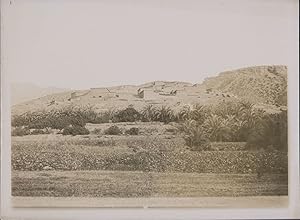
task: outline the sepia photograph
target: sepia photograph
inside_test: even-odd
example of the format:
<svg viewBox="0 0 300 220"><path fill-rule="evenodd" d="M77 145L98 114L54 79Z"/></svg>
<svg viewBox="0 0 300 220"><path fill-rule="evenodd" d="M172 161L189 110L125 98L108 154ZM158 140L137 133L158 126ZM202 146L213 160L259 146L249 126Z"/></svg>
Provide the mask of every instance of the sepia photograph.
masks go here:
<svg viewBox="0 0 300 220"><path fill-rule="evenodd" d="M32 85L14 85L12 92L15 103L12 107L11 129L12 141L12 196L51 197L190 197L288 196L287 87L287 79L288 71L286 66L257 66L224 72L195 84L178 81L155 81L137 85L124 85L65 91L37 88ZM39 95L45 92L50 94L37 98L31 99L30 95ZM23 102L26 94L29 100Z"/></svg>
<svg viewBox="0 0 300 220"><path fill-rule="evenodd" d="M298 147L295 137L297 115L290 113L295 98L290 91L295 85L298 74L291 52L291 28L297 1L235 1L183 1L177 0L127 1L33 1L10 0L1 2L2 10L1 32L4 31L1 52L2 92L1 96L2 138L1 162L4 167L5 185L11 206L15 208L97 207L108 208L255 208L288 208L297 191L291 191L291 185L296 177L291 167L292 161L297 162L296 154Z"/></svg>

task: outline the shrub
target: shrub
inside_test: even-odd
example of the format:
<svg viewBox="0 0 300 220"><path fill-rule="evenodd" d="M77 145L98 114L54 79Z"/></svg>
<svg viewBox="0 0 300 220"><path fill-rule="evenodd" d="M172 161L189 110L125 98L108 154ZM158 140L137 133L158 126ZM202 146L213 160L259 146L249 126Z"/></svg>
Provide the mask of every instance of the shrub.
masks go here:
<svg viewBox="0 0 300 220"><path fill-rule="evenodd" d="M30 130L27 128L17 127L13 129L12 128L11 135L14 136L21 136L28 135L30 134Z"/></svg>
<svg viewBox="0 0 300 220"><path fill-rule="evenodd" d="M89 121L89 123L99 124L104 123L108 123L113 120L114 116L117 113L113 110L107 110L109 111L102 112L97 114L94 118Z"/></svg>
<svg viewBox="0 0 300 220"><path fill-rule="evenodd" d="M139 112L135 109L133 107L129 107L116 113L113 118L113 122L132 122L140 120L141 116Z"/></svg>
<svg viewBox="0 0 300 220"><path fill-rule="evenodd" d="M11 122L11 126L13 127L26 126L28 125L29 121L25 114L23 115L18 115L12 116Z"/></svg>
<svg viewBox="0 0 300 220"><path fill-rule="evenodd" d="M125 131L125 134L132 135L138 135L139 133L139 129L135 127L134 127L132 128L131 128Z"/></svg>
<svg viewBox="0 0 300 220"><path fill-rule="evenodd" d="M180 124L178 129L184 134L184 139L186 143L190 150L197 151L206 150L210 150L210 143L204 128L196 122L194 120L190 120Z"/></svg>
<svg viewBox="0 0 300 220"><path fill-rule="evenodd" d="M104 131L104 134L109 135L118 135L122 134L122 132L119 127L114 125L114 126L109 127L109 128Z"/></svg>
<svg viewBox="0 0 300 220"><path fill-rule="evenodd" d="M103 131L99 128L95 128L91 133L97 135L101 134L102 132Z"/></svg>
<svg viewBox="0 0 300 220"><path fill-rule="evenodd" d="M262 118L260 122L256 124L254 128L252 129L250 134L247 140L247 149L269 148L273 148L278 150L287 151L288 149L288 145L287 132L288 134L287 125L287 111L283 111L278 114L266 115Z"/></svg>
<svg viewBox="0 0 300 220"><path fill-rule="evenodd" d="M78 126L71 126L64 128L62 134L65 135L74 135L72 136L79 135L85 135L89 134L89 130L84 127Z"/></svg>

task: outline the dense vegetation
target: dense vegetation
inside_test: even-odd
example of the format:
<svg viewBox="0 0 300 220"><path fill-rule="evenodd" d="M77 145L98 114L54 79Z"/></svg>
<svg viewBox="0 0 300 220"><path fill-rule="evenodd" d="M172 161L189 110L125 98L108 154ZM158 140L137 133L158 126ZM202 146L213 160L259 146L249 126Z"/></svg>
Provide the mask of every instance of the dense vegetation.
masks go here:
<svg viewBox="0 0 300 220"><path fill-rule="evenodd" d="M46 112L32 112L12 117L12 126L15 127L12 131L12 135L19 136L30 134L27 129L45 129L50 128L62 130L64 134L80 135L78 134L88 134L84 127L86 123L131 122L137 121L152 122L161 122L165 123L176 122L178 126L178 130L182 133L187 145L192 150L210 150L210 142L247 142L247 148L252 149L267 148L287 151L287 111L275 114L268 114L261 110L256 108L252 103L245 101L239 102L222 102L216 105L208 106L197 105L192 107L189 106L185 107L178 112L173 111L170 107L165 106L157 107L150 105L139 111L130 106L125 109L116 111L112 110L104 112L98 113L91 108L67 108L59 110L54 110ZM115 126L113 126L104 133L107 134L118 135L123 133ZM125 134L138 134L138 131L126 131ZM75 129L79 131L71 132Z"/></svg>
<svg viewBox="0 0 300 220"><path fill-rule="evenodd" d="M111 135L118 135L122 134L122 132L119 127L114 125L114 126L109 127L109 128L104 131L104 134Z"/></svg>
<svg viewBox="0 0 300 220"><path fill-rule="evenodd" d="M175 172L221 173L287 173L287 165L288 161L286 152L276 151L250 151L240 150L244 145L238 142L228 144L225 142L211 143L211 151L189 151L177 140L164 138L163 136L158 137L154 135L148 137L128 136L114 136L109 138L90 136L87 139L86 136L66 137L59 136L47 137L27 137L20 139L14 139L12 145L12 165L14 170L43 170L51 168L55 170L115 170L132 171Z"/></svg>
<svg viewBox="0 0 300 220"><path fill-rule="evenodd" d="M80 126L76 125L78 126L74 125L76 126L70 126L63 129L62 134L65 135L74 135L72 136L81 135L85 135L89 134L89 130L84 127Z"/></svg>
<svg viewBox="0 0 300 220"><path fill-rule="evenodd" d="M234 102L223 102L212 108L197 106L193 109L186 109L180 113L183 121L180 125L179 129L181 129L185 135L188 145L193 147L198 146L198 149L209 149L208 145L209 141L218 142L247 142L247 148L252 149L267 148L287 151L287 112L283 111L277 114L268 114L261 110L255 108L253 104L246 102L232 103Z"/></svg>

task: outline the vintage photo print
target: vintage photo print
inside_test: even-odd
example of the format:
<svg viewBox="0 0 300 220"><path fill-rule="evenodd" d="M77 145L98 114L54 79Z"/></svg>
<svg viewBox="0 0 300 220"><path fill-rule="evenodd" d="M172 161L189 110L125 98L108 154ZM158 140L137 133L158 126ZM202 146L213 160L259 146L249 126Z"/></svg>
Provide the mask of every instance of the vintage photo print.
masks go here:
<svg viewBox="0 0 300 220"><path fill-rule="evenodd" d="M298 77L291 41L291 29L295 22L297 1L158 1L28 1L13 0L1 2L3 21L1 25L2 39L2 107L2 157L4 155L2 179L8 184L10 207L53 207L211 208L289 208L296 194L291 193L291 184L295 184L295 170L291 171L291 161L297 162L297 144L290 145L295 138L295 113L290 113L291 105L296 110L290 88L297 86L293 80Z"/></svg>

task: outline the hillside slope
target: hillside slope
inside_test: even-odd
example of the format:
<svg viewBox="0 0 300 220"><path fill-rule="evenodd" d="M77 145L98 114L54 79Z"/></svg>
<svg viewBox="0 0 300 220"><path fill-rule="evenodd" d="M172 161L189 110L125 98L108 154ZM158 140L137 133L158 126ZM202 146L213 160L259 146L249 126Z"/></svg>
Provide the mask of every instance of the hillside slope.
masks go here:
<svg viewBox="0 0 300 220"><path fill-rule="evenodd" d="M241 98L244 98L254 102L276 105L287 105L286 96L287 98L287 66L261 66L238 69L238 70L224 72L215 77L208 78L204 81L203 85L213 90L218 90L224 92L229 92Z"/></svg>
<svg viewBox="0 0 300 220"><path fill-rule="evenodd" d="M28 111L47 110L55 108L62 108L66 106L91 106L97 111L101 111L111 109L120 109L125 108L132 104L138 110L149 104L158 106L165 105L169 106L175 110L187 105L203 104L203 105L220 103L221 101L246 99L256 104L262 104L273 108L277 105L286 105L287 95L287 68L284 66L257 66L224 72L215 77L208 78L201 84L194 84L183 82L176 82L158 81L146 83L138 86L134 85L125 85L121 86L92 88L88 90L70 91L48 95L13 106L12 110L12 114L21 114Z"/></svg>
<svg viewBox="0 0 300 220"><path fill-rule="evenodd" d="M67 91L67 89L57 88L53 87L43 88L35 85L31 83L12 83L11 85L11 89L12 93L11 100L12 105L20 104L20 103L24 102L37 98L51 94L56 93L60 93L66 91Z"/></svg>

